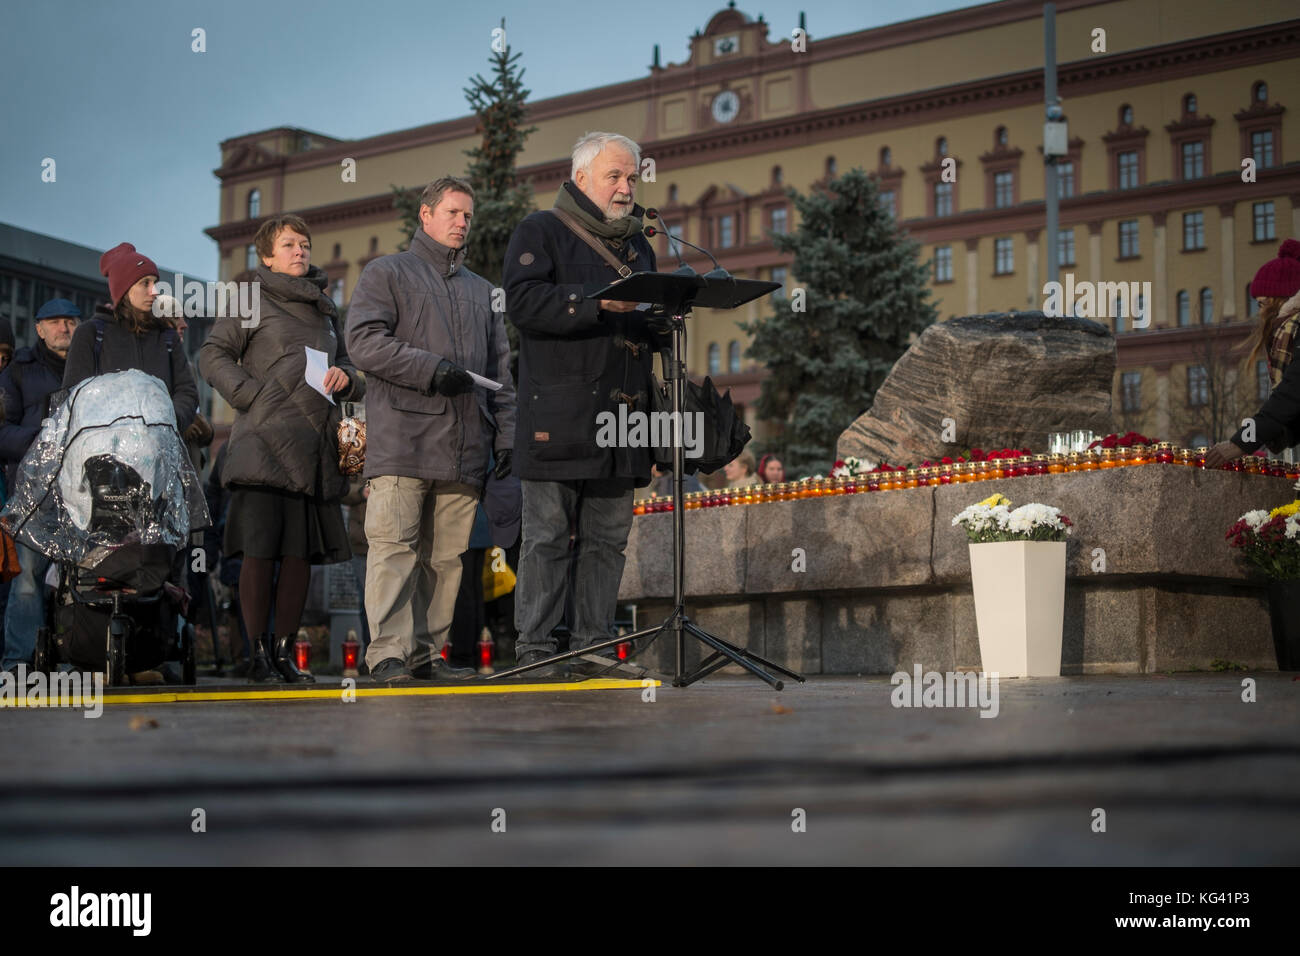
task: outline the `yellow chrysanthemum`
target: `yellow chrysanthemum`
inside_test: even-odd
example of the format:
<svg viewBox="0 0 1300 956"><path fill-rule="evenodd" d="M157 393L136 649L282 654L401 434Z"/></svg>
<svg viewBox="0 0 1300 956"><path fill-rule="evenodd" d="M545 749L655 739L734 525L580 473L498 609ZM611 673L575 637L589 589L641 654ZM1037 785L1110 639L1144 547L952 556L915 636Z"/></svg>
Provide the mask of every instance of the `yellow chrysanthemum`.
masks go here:
<svg viewBox="0 0 1300 956"><path fill-rule="evenodd" d="M1010 500L998 493L997 493L984 500L978 504L989 507L995 507L999 505L1010 505Z"/></svg>
<svg viewBox="0 0 1300 956"><path fill-rule="evenodd" d="M1280 515L1286 517L1297 514L1300 509L1300 498L1289 504L1281 506L1272 510L1269 515L1270 519Z"/></svg>

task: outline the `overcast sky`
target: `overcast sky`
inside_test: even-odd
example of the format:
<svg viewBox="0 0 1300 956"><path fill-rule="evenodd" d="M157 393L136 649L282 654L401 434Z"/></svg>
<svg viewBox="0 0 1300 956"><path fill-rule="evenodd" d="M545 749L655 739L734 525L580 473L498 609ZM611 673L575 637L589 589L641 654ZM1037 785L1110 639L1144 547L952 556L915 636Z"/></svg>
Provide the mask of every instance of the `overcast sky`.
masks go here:
<svg viewBox="0 0 1300 956"><path fill-rule="evenodd" d="M526 83L536 99L647 76L656 42L665 64L687 60L688 38L725 4L676 1L564 4L569 20L552 16L553 5L511 0L472 3L417 0L316 0L310 3L170 0L6 0L0 35L0 221L101 249L129 240L150 257L195 276L217 277L216 246L201 230L218 223L219 142L232 136L282 125L303 127L341 138L370 136L467 114L463 88L474 73L488 74L491 31L505 15L510 45L521 54ZM769 40L789 35L803 9L814 40L975 4L947 0L810 0L778 2L740 3L741 11L770 22ZM193 28L206 30L206 53L191 51ZM56 182L41 182L42 162L54 158Z"/></svg>

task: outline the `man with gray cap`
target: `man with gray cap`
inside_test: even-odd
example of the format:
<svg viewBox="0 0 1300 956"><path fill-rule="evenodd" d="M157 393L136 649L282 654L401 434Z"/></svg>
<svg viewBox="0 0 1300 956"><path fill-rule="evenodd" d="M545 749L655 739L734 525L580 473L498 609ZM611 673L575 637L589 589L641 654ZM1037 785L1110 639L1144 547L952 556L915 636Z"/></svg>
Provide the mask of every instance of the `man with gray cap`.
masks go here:
<svg viewBox="0 0 1300 956"><path fill-rule="evenodd" d="M81 314L77 306L68 299L56 298L46 302L37 312L35 324L37 340L34 346L19 349L0 378L0 394L3 398L4 420L0 427L0 459L4 462L6 485L12 489L19 463L38 434L42 421L49 413L48 398L61 389L66 357ZM8 669L21 662L30 663L34 652L36 631L44 622L44 578L51 559L17 542L21 572L11 583L8 606L5 611L3 668Z"/></svg>

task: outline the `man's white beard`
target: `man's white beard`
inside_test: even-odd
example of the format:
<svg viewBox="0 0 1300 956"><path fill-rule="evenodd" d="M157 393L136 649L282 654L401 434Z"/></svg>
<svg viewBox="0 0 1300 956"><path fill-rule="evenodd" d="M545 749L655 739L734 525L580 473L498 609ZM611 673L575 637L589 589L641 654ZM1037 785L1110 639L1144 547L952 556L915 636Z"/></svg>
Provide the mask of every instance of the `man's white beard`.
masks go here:
<svg viewBox="0 0 1300 956"><path fill-rule="evenodd" d="M613 199L604 211L605 222L612 222L630 215L634 206L634 202L630 200L624 205L620 206Z"/></svg>

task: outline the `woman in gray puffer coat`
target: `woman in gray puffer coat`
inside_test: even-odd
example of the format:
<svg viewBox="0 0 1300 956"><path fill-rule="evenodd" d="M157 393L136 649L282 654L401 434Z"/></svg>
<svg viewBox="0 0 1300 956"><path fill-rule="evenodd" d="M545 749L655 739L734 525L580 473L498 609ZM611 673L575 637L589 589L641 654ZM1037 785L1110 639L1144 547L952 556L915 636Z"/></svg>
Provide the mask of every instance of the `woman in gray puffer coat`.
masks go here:
<svg viewBox="0 0 1300 956"><path fill-rule="evenodd" d="M310 234L304 221L294 215L280 215L263 224L254 240L261 263L254 277L260 284L260 316L246 328L239 318L218 319L200 352L200 372L237 412L220 480L232 490L223 553L243 556L238 592L249 637L257 635L250 679L312 683L315 678L295 666L293 644L307 596L311 565L345 562L351 555L340 503L348 481L338 470L337 437L340 408L306 382L307 347L327 354L324 388L334 400L359 400L365 383L350 362L340 333L336 306L326 293L327 276L310 263ZM275 563L280 566L275 590L275 626L267 633Z"/></svg>

